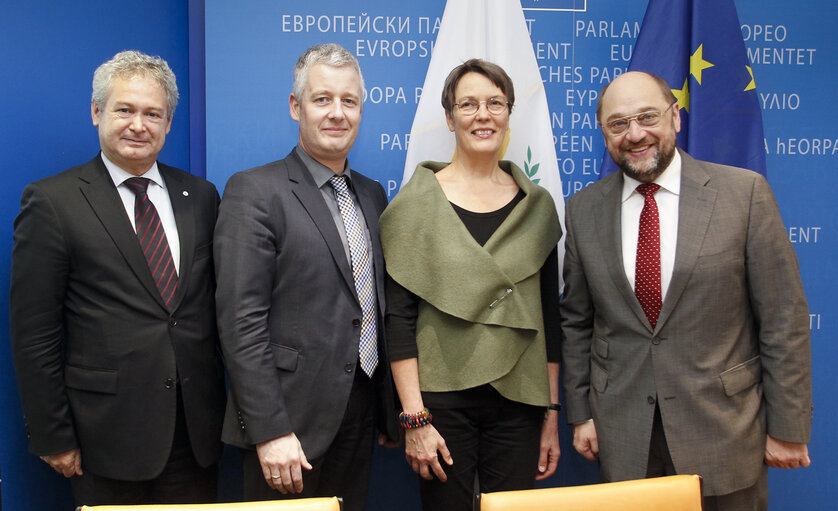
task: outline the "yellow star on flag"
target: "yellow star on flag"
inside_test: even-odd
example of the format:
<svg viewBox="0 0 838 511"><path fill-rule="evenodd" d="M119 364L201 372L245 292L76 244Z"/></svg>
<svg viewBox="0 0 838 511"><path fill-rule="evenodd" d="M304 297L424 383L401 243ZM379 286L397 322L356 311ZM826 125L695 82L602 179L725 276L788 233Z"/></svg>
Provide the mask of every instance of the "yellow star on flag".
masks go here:
<svg viewBox="0 0 838 511"><path fill-rule="evenodd" d="M690 73L695 76L698 83L700 85L702 81L702 71L707 68L715 66L713 64L703 59L703 45L702 43L690 57Z"/></svg>
<svg viewBox="0 0 838 511"><path fill-rule="evenodd" d="M689 78L688 76L685 81L682 89L671 89L671 91L676 98L679 104L679 107L685 109L689 114L689 92L688 88Z"/></svg>
<svg viewBox="0 0 838 511"><path fill-rule="evenodd" d="M746 66L746 68L751 78L751 80L748 84L744 90L745 91L753 90L756 88L755 85L755 81L752 69L750 66Z"/></svg>

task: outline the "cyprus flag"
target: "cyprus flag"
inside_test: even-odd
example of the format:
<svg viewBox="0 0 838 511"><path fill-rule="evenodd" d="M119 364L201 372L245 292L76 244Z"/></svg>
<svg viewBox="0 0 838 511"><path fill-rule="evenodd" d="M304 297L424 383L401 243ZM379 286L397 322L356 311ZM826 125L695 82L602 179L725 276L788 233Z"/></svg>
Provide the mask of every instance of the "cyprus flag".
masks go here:
<svg viewBox="0 0 838 511"><path fill-rule="evenodd" d="M418 163L425 160L452 161L455 149L455 135L449 131L440 99L445 79L453 68L471 58L480 58L500 65L512 79L515 93L515 102L511 116L507 146L499 158L514 162L536 183L548 190L555 201L563 229L564 202L546 96L520 0L448 0L439 30L412 128L403 175L402 186L410 179ZM563 238L559 245L559 262L563 260Z"/></svg>

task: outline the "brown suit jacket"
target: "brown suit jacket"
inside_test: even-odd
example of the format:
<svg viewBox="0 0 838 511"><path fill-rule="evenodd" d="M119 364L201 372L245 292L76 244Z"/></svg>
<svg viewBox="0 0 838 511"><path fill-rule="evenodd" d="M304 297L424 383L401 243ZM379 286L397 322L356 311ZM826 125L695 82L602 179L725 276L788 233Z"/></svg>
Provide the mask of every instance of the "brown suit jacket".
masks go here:
<svg viewBox="0 0 838 511"><path fill-rule="evenodd" d="M704 478L705 495L723 495L754 484L762 468L766 433L786 441L808 442L811 419L811 380L808 311L795 254L789 241L772 194L764 178L750 171L698 161L681 151L682 171L675 267L656 328L652 329L624 274L620 236L622 173L614 174L572 196L566 206L567 248L564 269L565 287L562 305L564 381L569 423L594 418L598 436L602 476L611 481L645 477L655 403L659 405L673 462L678 473L697 473Z"/></svg>

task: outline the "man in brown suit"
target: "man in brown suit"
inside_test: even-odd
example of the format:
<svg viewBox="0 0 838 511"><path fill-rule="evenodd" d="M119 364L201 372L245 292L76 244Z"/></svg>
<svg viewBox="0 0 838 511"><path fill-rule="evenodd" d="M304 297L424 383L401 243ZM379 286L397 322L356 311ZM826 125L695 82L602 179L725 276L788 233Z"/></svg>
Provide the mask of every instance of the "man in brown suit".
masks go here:
<svg viewBox="0 0 838 511"><path fill-rule="evenodd" d="M645 73L632 72L619 76L601 93L597 113L609 152L622 170L576 194L567 202L567 248L564 271L566 285L562 305L564 340L562 352L568 419L574 426L574 446L586 459L599 459L604 480L611 481L684 473L702 475L706 509L765 509L767 505L766 465L788 469L809 465L808 448L812 408L808 310L796 260L772 194L763 176L746 170L696 160L674 146L680 126L679 106L665 81ZM653 182L654 230L643 231L648 199L636 187ZM644 254L636 249L645 243L656 243ZM653 266L646 265L649 254L658 254Z"/></svg>

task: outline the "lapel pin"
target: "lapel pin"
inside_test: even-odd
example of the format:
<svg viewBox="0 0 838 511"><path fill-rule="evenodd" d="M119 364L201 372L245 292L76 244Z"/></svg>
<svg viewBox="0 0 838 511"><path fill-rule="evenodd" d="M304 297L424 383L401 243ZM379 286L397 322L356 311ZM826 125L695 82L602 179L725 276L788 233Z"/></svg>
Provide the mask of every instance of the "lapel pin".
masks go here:
<svg viewBox="0 0 838 511"><path fill-rule="evenodd" d="M182 192L183 196L187 197L189 196L189 192L185 190Z"/></svg>

